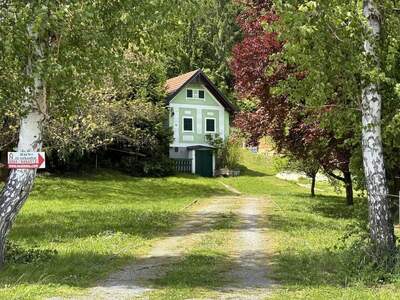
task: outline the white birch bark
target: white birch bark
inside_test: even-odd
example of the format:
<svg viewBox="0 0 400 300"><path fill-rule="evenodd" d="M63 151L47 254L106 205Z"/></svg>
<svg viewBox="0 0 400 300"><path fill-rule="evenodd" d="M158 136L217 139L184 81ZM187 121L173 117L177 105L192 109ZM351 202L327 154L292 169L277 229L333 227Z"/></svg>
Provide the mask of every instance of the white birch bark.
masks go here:
<svg viewBox="0 0 400 300"><path fill-rule="evenodd" d="M43 44L39 42L37 36L32 34L31 30L27 29L34 46L34 52L28 61L26 69L28 76L32 78L33 82L33 87L27 89L27 93L26 104L28 112L21 120L20 125L19 139L17 151L24 152L32 152L41 151L42 145L42 123L44 119L46 107L46 97L45 86L39 74L33 71L35 62L43 58ZM27 199L32 188L36 174L36 170L20 169L11 171L6 183L0 194L0 265L4 264L5 254L5 243L7 235L16 216Z"/></svg>
<svg viewBox="0 0 400 300"><path fill-rule="evenodd" d="M377 249L377 255L389 254L394 248L394 230L390 215L388 197L388 193L384 163L381 130L381 114L382 98L379 93L377 84L371 82L362 90L362 145L364 170L368 195L369 209L369 221L371 238ZM379 38L381 30L381 22L379 12L373 0L363 0L363 13L368 21L369 30L364 45L365 54L368 59L372 59L378 68L379 66L379 60L375 51L374 42Z"/></svg>

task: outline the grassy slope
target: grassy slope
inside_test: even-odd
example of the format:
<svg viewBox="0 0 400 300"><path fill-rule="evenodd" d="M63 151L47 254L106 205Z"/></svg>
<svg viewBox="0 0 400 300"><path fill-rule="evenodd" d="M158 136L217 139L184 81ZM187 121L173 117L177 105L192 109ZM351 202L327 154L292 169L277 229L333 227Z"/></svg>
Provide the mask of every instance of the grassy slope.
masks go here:
<svg viewBox="0 0 400 300"><path fill-rule="evenodd" d="M182 214L182 208L196 199L205 199L213 195L227 193L215 180L190 177L174 177L163 179L138 179L115 173L104 173L94 176L77 178L43 177L38 179L31 197L24 207L11 233L10 239L26 247L37 245L41 248L58 250L58 254L51 261L32 264L21 264L9 263L0 275L0 299L32 299L57 294L65 294L77 292L135 258L139 254L145 252L156 239L162 236L176 224Z"/></svg>
<svg viewBox="0 0 400 300"><path fill-rule="evenodd" d="M183 207L194 199L204 199L212 195L226 193L216 180L187 177L173 177L165 179L135 179L115 173L99 175L89 178L72 178L44 177L39 179L32 196L24 208L11 234L11 239L27 246L37 244L44 248L57 249L59 253L52 261L36 264L10 264L0 275L0 298L30 299L41 296L75 292L88 287L93 281L103 277L147 250L154 240L160 237L176 223ZM246 152L244 162L247 169L241 177L222 180L247 194L264 196L270 199L273 205L266 218L270 234L273 239L272 272L270 276L280 284L271 296L275 299L397 299L400 295L400 284L395 283L379 286L367 286L363 278L349 271L346 253L342 250L332 248L341 236L347 224L354 220L353 211L344 205L344 198L333 193L325 183L317 186L325 191L313 200L308 195L308 190L293 183L277 179L269 163L258 156ZM213 287L223 285L223 279L219 276L230 264L224 247L230 226L223 226L213 231L165 276L155 283L163 289L153 294L154 298L165 299L180 299L202 295L207 296Z"/></svg>
<svg viewBox="0 0 400 300"><path fill-rule="evenodd" d="M324 190L323 194L313 199L309 197L309 191L293 182L283 181L276 178L270 163L266 162L264 158L250 153L245 153L244 161L247 169L241 177L225 179L227 183L248 194L261 195L269 198L273 203L273 208L266 217L269 231L274 241L274 253L271 258L272 268L272 278L280 283L272 298L277 299L398 299L400 295L400 284L388 284L380 286L371 286L364 283L363 277L349 271L347 253L343 250L333 248L343 234L346 225L355 219L353 210L344 205L344 197L333 193L331 188L322 182L316 186Z"/></svg>

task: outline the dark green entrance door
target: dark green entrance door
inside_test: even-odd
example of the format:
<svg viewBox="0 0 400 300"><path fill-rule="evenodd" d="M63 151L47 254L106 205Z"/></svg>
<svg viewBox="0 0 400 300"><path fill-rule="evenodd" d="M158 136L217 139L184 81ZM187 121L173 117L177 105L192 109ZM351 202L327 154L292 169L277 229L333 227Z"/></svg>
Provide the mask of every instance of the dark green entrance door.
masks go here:
<svg viewBox="0 0 400 300"><path fill-rule="evenodd" d="M196 150L195 157L195 173L198 175L205 177L213 177L213 151L211 150Z"/></svg>

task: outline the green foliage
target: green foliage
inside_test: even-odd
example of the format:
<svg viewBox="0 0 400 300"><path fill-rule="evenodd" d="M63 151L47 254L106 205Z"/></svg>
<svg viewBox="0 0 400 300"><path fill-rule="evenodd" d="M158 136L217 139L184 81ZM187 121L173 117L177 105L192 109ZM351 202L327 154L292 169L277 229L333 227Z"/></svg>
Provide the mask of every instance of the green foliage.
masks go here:
<svg viewBox="0 0 400 300"><path fill-rule="evenodd" d="M230 72L229 63L232 48L240 37L240 33L239 28L236 23L236 18L241 8L236 1L228 0L209 0L197 1L185 0L179 2L183 11L179 17L179 27L174 31L166 55L168 68L168 75L172 77L186 72L201 68L220 89L226 96L233 96L233 78Z"/></svg>
<svg viewBox="0 0 400 300"><path fill-rule="evenodd" d="M285 41L285 52L275 59L284 61L296 67L297 71L302 72L305 76L300 80L295 76L290 77L272 92L288 95L289 100L301 105L312 111L320 111L321 126L334 133L338 140L345 140L344 147L352 149L351 170L358 188L364 189L364 178L361 154L361 91L365 82L377 82L380 86L380 92L383 96L382 125L385 163L392 193L400 188L394 179L398 174L399 156L395 154L400 150L397 121L400 102L397 87L400 79L398 74L400 41L398 35L400 24L394 1L379 1L379 8L383 16L382 21L383 25L382 38L376 46L381 64L380 68L376 69L371 58L365 58L363 54L365 20L362 14L360 1L302 1L293 0L289 1L276 1L276 8L281 20L273 27L281 33L281 39Z"/></svg>
<svg viewBox="0 0 400 300"><path fill-rule="evenodd" d="M175 170L175 166L173 161L169 157L165 151L160 153L158 152L152 152L148 154L151 156L144 159L142 157L134 156L126 156L121 159L117 166L113 165L113 167L121 170L125 172L134 176L146 176L161 177L170 175L174 174Z"/></svg>
<svg viewBox="0 0 400 300"><path fill-rule="evenodd" d="M171 174L172 168L167 156L172 134L170 130L166 125L168 118L167 111L164 106L164 88L165 78L164 67L154 56L142 53L135 49L126 50L124 58L126 63L124 68L117 78L107 75L103 78L102 87L88 86L84 92L85 101L76 105L72 112L66 115L62 110L56 113L54 117L45 123L45 148L49 155L49 165L51 170L65 170L72 171L91 168L95 165L119 169L134 175L147 175L162 176Z"/></svg>
<svg viewBox="0 0 400 300"><path fill-rule="evenodd" d="M241 140L237 139L234 135L230 135L229 138L224 141L221 137L217 136L216 137L206 136L208 142L211 146L215 147L216 157L216 168L219 169L224 168L233 169L237 169L240 165L240 161L242 149Z"/></svg>
<svg viewBox="0 0 400 300"><path fill-rule="evenodd" d="M275 155L274 158L272 165L274 171L277 173L289 170L289 160L287 157L280 155Z"/></svg>
<svg viewBox="0 0 400 300"><path fill-rule="evenodd" d="M47 135L48 146L47 150L53 154L53 168L60 170L66 168L74 170L67 166L77 159L79 168L84 168L87 163L94 165L93 156L97 154L99 166L110 167L122 170L134 175L147 175L164 176L172 173L171 163L168 158L168 147L170 143L172 134L169 128L165 126L167 119L167 111L163 106L143 100L106 100L96 99L83 108L78 109L79 114L49 125ZM93 158L88 161L88 156Z"/></svg>

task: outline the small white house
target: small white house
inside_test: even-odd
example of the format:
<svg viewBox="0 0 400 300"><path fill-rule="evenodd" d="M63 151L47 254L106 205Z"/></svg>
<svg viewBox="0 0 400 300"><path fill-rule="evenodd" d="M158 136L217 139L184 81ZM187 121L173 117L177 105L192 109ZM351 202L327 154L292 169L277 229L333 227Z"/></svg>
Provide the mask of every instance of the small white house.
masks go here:
<svg viewBox="0 0 400 300"><path fill-rule="evenodd" d="M229 136L230 124L231 117L236 110L235 106L228 100L201 70L196 70L168 80L166 84L167 93L168 93L167 101L170 114L169 123L173 130L174 134L174 138L173 142L170 146L170 157L176 161L178 170L183 171L188 171L201 176L212 177L215 173L215 155L212 147L208 142L208 137L214 137L218 136L225 139Z"/></svg>

